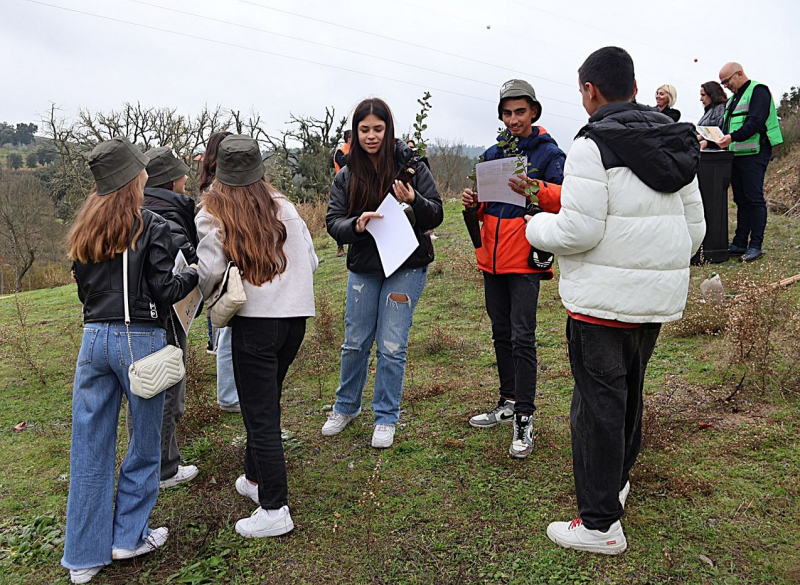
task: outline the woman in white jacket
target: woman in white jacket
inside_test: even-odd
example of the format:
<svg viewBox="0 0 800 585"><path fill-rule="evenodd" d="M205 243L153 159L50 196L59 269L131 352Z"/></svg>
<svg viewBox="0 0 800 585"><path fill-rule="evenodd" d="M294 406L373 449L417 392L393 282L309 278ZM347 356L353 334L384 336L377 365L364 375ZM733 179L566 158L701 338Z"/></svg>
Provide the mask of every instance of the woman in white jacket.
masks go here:
<svg viewBox="0 0 800 585"><path fill-rule="evenodd" d="M280 402L283 380L302 343L307 318L315 314L313 276L318 264L310 234L292 203L266 182L259 148L256 141L246 136L233 135L225 138L219 146L215 182L202 199L202 209L196 219L200 242L198 248L200 286L206 299L221 280L230 260L241 272L247 300L231 321L234 375L247 436L244 473L234 484L238 492L260 505L252 515L236 522L236 531L244 537L276 536L289 532L294 526L289 512L286 468L280 432Z"/></svg>
<svg viewBox="0 0 800 585"><path fill-rule="evenodd" d="M674 123L662 114L631 102L636 89L631 55L618 47L607 47L594 52L578 70L584 107L591 117L568 152L559 214L537 213L529 221L525 233L531 245L558 254L560 271L559 294L568 313L567 334L571 366L575 384L570 418L576 493L580 517L570 522L554 522L547 528L549 538L563 547L607 554L620 554L628 545L619 520L630 488L629 475L641 445L642 393L646 366L652 354L661 324L681 318L688 291L690 257L700 247L705 231L703 209L696 176L700 150L692 124Z"/></svg>

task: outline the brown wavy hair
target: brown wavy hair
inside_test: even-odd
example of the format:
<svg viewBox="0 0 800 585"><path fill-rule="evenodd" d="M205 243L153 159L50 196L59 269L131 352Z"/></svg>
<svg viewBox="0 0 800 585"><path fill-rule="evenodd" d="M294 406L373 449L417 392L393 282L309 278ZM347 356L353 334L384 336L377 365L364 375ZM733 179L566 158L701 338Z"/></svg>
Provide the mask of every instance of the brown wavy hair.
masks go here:
<svg viewBox="0 0 800 585"><path fill-rule="evenodd" d="M138 176L117 191L107 195L99 196L94 188L80 208L67 237L68 257L85 264L92 262L97 263L109 260L124 251L129 244L132 250L136 250L136 243L143 230L143 221L141 207L144 203L143 183Z"/></svg>
<svg viewBox="0 0 800 585"><path fill-rule="evenodd" d="M225 131L213 133L210 137L207 142L205 151L202 158L200 169L200 179L198 191L201 193L210 187L214 179L216 170L218 148L223 139L233 134L230 132Z"/></svg>
<svg viewBox="0 0 800 585"><path fill-rule="evenodd" d="M226 257L234 263L242 272L243 278L255 286L271 281L287 269L288 260L283 250L287 237L286 227L278 216L280 205L274 198L281 195L263 178L255 183L245 186L229 186L214 180L210 191L203 196L202 203L205 209L221 223L223 234L223 247Z"/></svg>
<svg viewBox="0 0 800 585"><path fill-rule="evenodd" d="M354 112L352 119L352 141L347 164L350 171L348 216L360 215L363 211L375 211L384 197L390 190L396 174L395 165L395 139L393 117L389 106L380 98L369 98L359 103ZM385 123L386 127L382 144L377 154L377 160L375 165L361 146L358 137L358 125L370 114L374 114Z"/></svg>
<svg viewBox="0 0 800 585"><path fill-rule="evenodd" d="M722 86L718 82L710 81L702 84L701 86L705 93L711 100L710 107L726 103L728 99Z"/></svg>

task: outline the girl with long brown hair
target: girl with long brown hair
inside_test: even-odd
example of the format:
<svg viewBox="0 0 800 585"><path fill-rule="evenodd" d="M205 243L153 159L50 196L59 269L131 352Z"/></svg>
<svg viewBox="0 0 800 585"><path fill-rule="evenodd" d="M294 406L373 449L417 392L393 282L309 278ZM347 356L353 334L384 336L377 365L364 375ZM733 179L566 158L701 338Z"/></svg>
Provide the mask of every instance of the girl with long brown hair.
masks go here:
<svg viewBox="0 0 800 585"><path fill-rule="evenodd" d="M284 378L299 349L305 333L306 319L315 314L313 278L318 262L308 229L291 202L267 183L258 143L247 136L232 135L224 139L219 146L215 181L202 199L202 209L196 219L200 241L198 252L201 289L207 299L222 278L230 261L240 270L247 300L230 322L234 377L247 436L244 472L235 482L236 491L259 505L252 515L236 522L235 530L244 537L277 536L291 531L294 525L289 511L286 469L280 431L280 400Z"/></svg>
<svg viewBox="0 0 800 585"><path fill-rule="evenodd" d="M375 98L362 101L354 111L352 128L353 138L347 166L337 174L332 184L326 220L329 235L349 246L347 257L349 276L347 288L345 339L342 349L340 384L336 392L336 401L321 433L326 436L336 435L361 412L361 401L368 374L368 365L373 344L377 341L377 367L373 399L374 427L371 445L377 449L393 445L395 429L399 416L408 341L414 310L426 283L428 266L435 258L429 231L440 225L443 219L442 203L431 173L422 162L414 164L411 182L404 183L396 179L402 169L407 169L414 153L403 141L395 140L393 118L385 101ZM366 229L367 222L382 217L375 210L388 194L411 208L414 218L413 229L419 245L401 267L386 278L375 241Z"/></svg>
<svg viewBox="0 0 800 585"><path fill-rule="evenodd" d="M125 138L114 138L98 145L89 156L89 165L97 184L79 211L68 237L68 251L83 308L84 330L74 379L70 480L64 553L61 564L69 569L72 583L87 583L110 561L129 558L150 552L165 543L168 533L165 527L149 530L148 519L158 495L161 453L160 435L164 405L164 392L146 400L131 393L128 372L131 361L140 359L166 346L165 325L173 304L188 294L198 282L195 264L173 276L173 246L167 221L141 207L144 202L143 188L148 176L145 170L148 159ZM115 495L116 432L123 393L129 403L133 432L128 451L120 468ZM128 249L128 293L131 310L130 325L126 328L123 292L123 254Z"/></svg>

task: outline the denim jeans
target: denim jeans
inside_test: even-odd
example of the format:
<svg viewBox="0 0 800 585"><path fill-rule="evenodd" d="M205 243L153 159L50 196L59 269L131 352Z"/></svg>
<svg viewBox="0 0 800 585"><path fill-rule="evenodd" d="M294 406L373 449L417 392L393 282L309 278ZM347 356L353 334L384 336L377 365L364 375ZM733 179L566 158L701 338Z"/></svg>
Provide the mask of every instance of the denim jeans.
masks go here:
<svg viewBox="0 0 800 585"><path fill-rule="evenodd" d="M217 349L217 402L222 406L231 406L239 403L239 399L234 374L231 344L231 327L226 327L218 330Z"/></svg>
<svg viewBox="0 0 800 585"><path fill-rule="evenodd" d="M500 382L499 392L501 402L506 399L515 400L515 413L532 414L535 410L535 397L537 382L537 358L535 340L538 298L541 278L541 274L502 274L496 275L484 272L484 285L486 309L492 324L492 333Z"/></svg>
<svg viewBox="0 0 800 585"><path fill-rule="evenodd" d="M767 220L767 210L763 189L766 170L771 157L772 149L770 145L764 145L759 153L755 155L736 156L733 161L732 168L731 183L734 201L737 206L737 225L735 235L732 243L743 248L751 247L761 249Z"/></svg>
<svg viewBox="0 0 800 585"><path fill-rule="evenodd" d="M587 528L605 530L624 514L618 499L618 493L629 479L630 471L635 462L641 447L642 395L646 368L655 346L660 330L660 324L645 324L638 328L624 329L592 324L568 318L567 334L570 362L575 383L570 413L570 420L574 476L579 514Z"/></svg>
<svg viewBox="0 0 800 585"><path fill-rule="evenodd" d="M362 397L368 375L368 366L373 344L377 338L377 366L373 399L374 424L393 425L398 422L407 352L408 338L415 308L423 291L427 278L427 267L400 269L387 278L382 274L359 274L350 272L347 287L345 326L345 340L342 346L340 384L336 392L336 401L333 408L339 414L353 416L361 412ZM393 295L405 298L401 300L392 299Z"/></svg>
<svg viewBox="0 0 800 585"><path fill-rule="evenodd" d="M124 322L86 323L78 357L73 392L72 438L70 456L70 481L67 508L66 535L62 565L72 570L110 564L112 547L136 549L149 534L148 520L158 494L161 456L160 438L164 405L164 392L150 399L139 398L130 392L128 373L131 358ZM140 359L164 347L166 343L166 331L158 326L138 323L130 326L134 359ZM133 434L120 469L115 498L115 461L117 429L123 393L129 402L133 424Z"/></svg>
<svg viewBox="0 0 800 585"><path fill-rule="evenodd" d="M283 382L289 367L295 358L305 335L306 317L282 318L255 318L235 316L231 322L231 340L234 370L243 420L247 431L247 440L245 458L245 478L258 484L259 503L264 510L277 510L288 503L287 477L284 453L281 437L281 399Z"/></svg>

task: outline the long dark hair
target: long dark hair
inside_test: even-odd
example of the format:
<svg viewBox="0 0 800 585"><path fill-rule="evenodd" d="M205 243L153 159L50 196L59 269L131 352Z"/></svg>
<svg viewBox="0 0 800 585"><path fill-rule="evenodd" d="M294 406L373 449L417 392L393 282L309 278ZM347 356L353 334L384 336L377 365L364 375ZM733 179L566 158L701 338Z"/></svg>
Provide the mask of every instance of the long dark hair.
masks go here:
<svg viewBox="0 0 800 585"><path fill-rule="evenodd" d="M390 189L395 176L395 138L393 118L389 106L379 98L364 99L356 108L352 118L352 142L347 165L350 170L350 195L348 215L354 216L363 212L376 210L383 198ZM377 154L376 166L360 145L358 126L369 114L374 114L386 124L383 142Z"/></svg>
<svg viewBox="0 0 800 585"><path fill-rule="evenodd" d="M216 170L217 158L217 153L219 145L225 137L232 135L229 131L212 133L207 142L206 149L201 162L199 192L207 190L214 180Z"/></svg>
<svg viewBox="0 0 800 585"><path fill-rule="evenodd" d="M711 99L711 103L709 107L713 107L720 104L726 103L728 99L721 85L715 81L710 81L702 84L701 86L707 96Z"/></svg>

